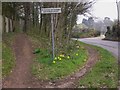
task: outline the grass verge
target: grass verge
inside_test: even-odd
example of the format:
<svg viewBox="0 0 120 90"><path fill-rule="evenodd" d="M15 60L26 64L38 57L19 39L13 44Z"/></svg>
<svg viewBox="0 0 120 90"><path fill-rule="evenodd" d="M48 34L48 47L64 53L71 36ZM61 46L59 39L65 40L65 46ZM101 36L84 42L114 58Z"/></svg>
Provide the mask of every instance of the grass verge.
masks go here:
<svg viewBox="0 0 120 90"><path fill-rule="evenodd" d="M12 70L13 66L14 68L15 63L15 59L12 49L12 45L14 38L15 34L13 33L5 33L7 34L3 34L2 48L2 78L3 78L9 74Z"/></svg>
<svg viewBox="0 0 120 90"><path fill-rule="evenodd" d="M77 49L73 49L71 48L69 51L69 52L62 53L56 56L54 60L52 60L51 55L52 55L50 51L49 53L49 50L44 49L40 49L40 53L37 53L35 58L34 63L32 66L32 71L33 75L35 75L38 79L43 80L55 80L66 77L66 76L70 75L78 70L86 63L88 56L87 50L85 50L83 46L79 45L79 43L77 43L77 47L72 47ZM33 39L35 40L32 40L33 44L35 44L34 46L38 46L39 45L35 45L39 43L37 41L38 39L39 38ZM32 39L34 38L30 38Z"/></svg>
<svg viewBox="0 0 120 90"><path fill-rule="evenodd" d="M100 55L100 59L88 74L85 75L79 82L79 88L81 87L92 88L90 87L94 88L98 88L102 87L109 88L117 88L118 78L118 64L116 59L111 53L104 49L100 47L89 45L90 47L94 48L98 51ZM88 45L86 44L85 44L81 42L82 45Z"/></svg>

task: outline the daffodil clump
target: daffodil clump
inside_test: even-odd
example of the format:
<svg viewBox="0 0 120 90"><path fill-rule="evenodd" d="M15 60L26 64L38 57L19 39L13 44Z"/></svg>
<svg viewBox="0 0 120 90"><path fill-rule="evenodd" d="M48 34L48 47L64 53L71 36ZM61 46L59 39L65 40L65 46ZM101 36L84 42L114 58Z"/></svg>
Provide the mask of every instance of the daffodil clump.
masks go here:
<svg viewBox="0 0 120 90"><path fill-rule="evenodd" d="M56 61L66 60L64 59L70 59L70 55L66 55L66 57L64 54L60 54L59 56L54 58L53 62L55 65Z"/></svg>
<svg viewBox="0 0 120 90"><path fill-rule="evenodd" d="M62 58L58 56L58 60L62 60Z"/></svg>
<svg viewBox="0 0 120 90"><path fill-rule="evenodd" d="M81 48L84 49L83 45L82 47L78 44L75 44L75 48L72 48L68 51L70 51L68 55L62 53L62 51L59 52L63 54L61 54L59 55L54 58L53 63L56 62L64 60L76 59L77 58L80 56L79 53L81 49ZM84 59L84 61L85 61L85 60Z"/></svg>
<svg viewBox="0 0 120 90"><path fill-rule="evenodd" d="M65 55L61 55L59 56L54 58L53 63L55 64L57 60L62 60L64 56Z"/></svg>
<svg viewBox="0 0 120 90"><path fill-rule="evenodd" d="M62 54L59 56L64 58L65 57L64 54Z"/></svg>
<svg viewBox="0 0 120 90"><path fill-rule="evenodd" d="M54 64L59 61L65 60L69 60L73 58L76 59L74 58L79 56L79 52L77 52L74 54L72 55L74 56L61 54L60 55L54 58L53 62ZM70 51L72 51L71 49ZM78 51L79 51L79 50L78 49Z"/></svg>

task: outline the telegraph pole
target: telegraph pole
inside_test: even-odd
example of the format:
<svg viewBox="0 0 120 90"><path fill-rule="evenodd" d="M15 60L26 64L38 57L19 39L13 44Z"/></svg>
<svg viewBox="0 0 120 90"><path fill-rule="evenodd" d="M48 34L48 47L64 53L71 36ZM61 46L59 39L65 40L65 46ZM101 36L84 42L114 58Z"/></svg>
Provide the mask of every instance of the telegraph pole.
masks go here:
<svg viewBox="0 0 120 90"><path fill-rule="evenodd" d="M119 6L119 2L116 0L117 9L118 17L118 27L119 25L119 21L120 17Z"/></svg>

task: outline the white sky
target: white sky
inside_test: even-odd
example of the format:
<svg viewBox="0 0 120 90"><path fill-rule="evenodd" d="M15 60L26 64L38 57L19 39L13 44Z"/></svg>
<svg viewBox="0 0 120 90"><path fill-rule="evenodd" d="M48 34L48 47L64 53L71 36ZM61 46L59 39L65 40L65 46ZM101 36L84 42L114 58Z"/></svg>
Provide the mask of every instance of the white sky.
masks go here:
<svg viewBox="0 0 120 90"><path fill-rule="evenodd" d="M104 19L104 17L110 17L111 20L117 19L117 11L116 0L97 0L95 4L93 6L91 10L92 15L97 17L101 17L99 18ZM77 24L78 22L78 24L81 23L84 16L79 15L78 18Z"/></svg>

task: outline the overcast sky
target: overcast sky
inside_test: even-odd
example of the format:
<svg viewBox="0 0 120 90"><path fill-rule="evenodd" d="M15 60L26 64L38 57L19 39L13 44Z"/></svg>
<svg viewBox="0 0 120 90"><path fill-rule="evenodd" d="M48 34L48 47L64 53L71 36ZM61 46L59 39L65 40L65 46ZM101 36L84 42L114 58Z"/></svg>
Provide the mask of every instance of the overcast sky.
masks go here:
<svg viewBox="0 0 120 90"><path fill-rule="evenodd" d="M117 11L116 0L97 0L95 4L93 6L91 10L91 14L92 12L93 16L100 17L102 19L104 19L104 17L110 17L111 20L117 19ZM81 23L83 18L86 18L83 16L78 16L78 21L77 22L78 24Z"/></svg>

